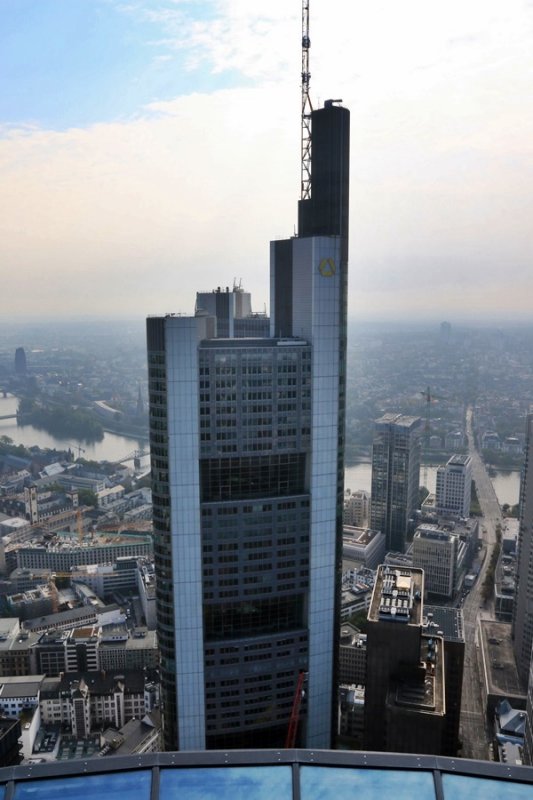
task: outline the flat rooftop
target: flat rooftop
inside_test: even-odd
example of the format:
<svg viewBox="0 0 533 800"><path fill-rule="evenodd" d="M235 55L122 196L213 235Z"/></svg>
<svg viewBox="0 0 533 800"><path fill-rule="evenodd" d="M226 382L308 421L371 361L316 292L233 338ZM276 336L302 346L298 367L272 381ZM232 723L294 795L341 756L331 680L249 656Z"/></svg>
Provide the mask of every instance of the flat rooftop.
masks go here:
<svg viewBox="0 0 533 800"><path fill-rule="evenodd" d="M370 607L368 614L368 620L417 625L422 625L422 602L424 581L422 569L394 567L381 565L378 570Z"/></svg>
<svg viewBox="0 0 533 800"><path fill-rule="evenodd" d="M0 699L36 696L41 686L42 682L46 675L42 675L26 676L15 676L5 677L0 679Z"/></svg>
<svg viewBox="0 0 533 800"><path fill-rule="evenodd" d="M353 526L343 525L343 544L351 545L366 545L372 541L380 532L372 529Z"/></svg>
<svg viewBox="0 0 533 800"><path fill-rule="evenodd" d="M444 640L451 641L464 642L464 622L462 609L452 607L444 606L424 605L424 621L428 623L426 630L427 635L436 633L443 636Z"/></svg>
<svg viewBox="0 0 533 800"><path fill-rule="evenodd" d="M463 455L459 454L455 454L448 460L447 465L452 466L464 466L470 461L470 456L466 454Z"/></svg>
<svg viewBox="0 0 533 800"><path fill-rule="evenodd" d="M499 622L482 619L478 622L481 635L482 654L486 674L487 690L490 694L509 698L524 698L524 708L525 706L525 692L518 678L511 637L511 623Z"/></svg>
<svg viewBox="0 0 533 800"><path fill-rule="evenodd" d="M421 427L422 422L421 418L416 416L409 416L397 413L387 413L375 421L375 426L384 425L388 426L392 425L408 429Z"/></svg>
<svg viewBox="0 0 533 800"><path fill-rule="evenodd" d="M436 525L421 525L416 529L413 539L423 539L442 542L449 542L453 535L448 531L442 530Z"/></svg>

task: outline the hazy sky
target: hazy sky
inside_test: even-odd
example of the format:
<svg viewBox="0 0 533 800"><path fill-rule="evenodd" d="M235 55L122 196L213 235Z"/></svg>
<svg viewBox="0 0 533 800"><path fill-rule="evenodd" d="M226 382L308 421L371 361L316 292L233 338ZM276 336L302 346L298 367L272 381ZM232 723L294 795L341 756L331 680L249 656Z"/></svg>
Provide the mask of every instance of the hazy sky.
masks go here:
<svg viewBox="0 0 533 800"><path fill-rule="evenodd" d="M300 74L301 0L0 0L0 312L1 316L140 316L168 311L192 311L196 289L207 290L242 279L259 311L268 301L268 240L293 234L299 190ZM314 106L333 96L352 109L350 311L354 318L483 317L533 319L533 0L311 0L311 88Z"/></svg>

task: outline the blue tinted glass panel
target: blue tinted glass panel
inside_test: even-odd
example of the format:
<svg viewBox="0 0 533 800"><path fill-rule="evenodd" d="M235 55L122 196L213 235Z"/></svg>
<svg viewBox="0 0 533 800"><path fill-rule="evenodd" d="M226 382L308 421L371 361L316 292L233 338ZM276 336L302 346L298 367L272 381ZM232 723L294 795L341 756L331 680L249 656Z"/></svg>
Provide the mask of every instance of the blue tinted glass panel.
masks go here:
<svg viewBox="0 0 533 800"><path fill-rule="evenodd" d="M1 785L0 786L0 800L4 800L5 790L5 786Z"/></svg>
<svg viewBox="0 0 533 800"><path fill-rule="evenodd" d="M160 776L160 798L167 800L283 800L292 798L292 785L291 766L258 766L257 767L191 768L162 769Z"/></svg>
<svg viewBox="0 0 533 800"><path fill-rule="evenodd" d="M514 783L507 780L497 780L448 774L443 774L442 778L445 800L524 800L533 798L533 784Z"/></svg>
<svg viewBox="0 0 533 800"><path fill-rule="evenodd" d="M149 800L151 784L151 771L137 771L110 773L99 775L93 775L35 780L17 783L15 789L15 800L71 800L125 800Z"/></svg>
<svg viewBox="0 0 533 800"><path fill-rule="evenodd" d="M338 800L342 797L347 798L364 798L364 800L382 800L389 797L395 800L427 800L434 800L435 794L433 777L431 772L404 770L400 771L380 769L361 768L315 767L302 766L300 770L301 798L306 800Z"/></svg>

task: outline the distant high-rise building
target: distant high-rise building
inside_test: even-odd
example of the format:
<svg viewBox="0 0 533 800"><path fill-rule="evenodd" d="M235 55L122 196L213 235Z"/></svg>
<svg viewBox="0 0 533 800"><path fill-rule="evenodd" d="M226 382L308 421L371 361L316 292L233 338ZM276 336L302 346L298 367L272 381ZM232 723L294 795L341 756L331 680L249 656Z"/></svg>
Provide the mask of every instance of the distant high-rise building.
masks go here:
<svg viewBox="0 0 533 800"><path fill-rule="evenodd" d="M25 351L23 347L18 347L15 352L14 367L15 373L18 375L25 375L27 370L27 363Z"/></svg>
<svg viewBox="0 0 533 800"><path fill-rule="evenodd" d="M518 674L524 687L527 686L530 667L533 638L533 454L533 414L529 413L526 419L525 463L523 468L520 491L520 501L518 547L518 559L516 581L516 590L513 614L512 632L514 641L514 651Z"/></svg>
<svg viewBox="0 0 533 800"><path fill-rule="evenodd" d="M145 409L141 388L139 383L138 389L138 393L136 407L136 416L140 417L144 415Z"/></svg>
<svg viewBox="0 0 533 800"><path fill-rule="evenodd" d="M448 461L446 465L438 467L436 479L436 509L439 514L453 515L464 518L468 517L470 512L472 474L472 461L470 455L453 455Z"/></svg>
<svg viewBox="0 0 533 800"><path fill-rule="evenodd" d="M336 669L342 548L342 537L348 223L349 112L330 101L312 114L313 141L311 195L299 203L299 236L271 243L271 305L270 336L239 335L239 325L249 322L249 296L238 290L198 294L196 315L149 318L147 323L152 473L158 633L160 647L164 737L166 749L217 749L229 747L283 746L300 672L308 673L297 739L308 747L330 747L336 712Z"/></svg>
<svg viewBox="0 0 533 800"><path fill-rule="evenodd" d="M372 471L370 527L385 534L387 550L403 552L407 533L418 505L422 420L418 417L404 416L400 414L389 413L375 421L372 454Z"/></svg>
<svg viewBox="0 0 533 800"><path fill-rule="evenodd" d="M451 336L451 332L452 328L450 323L447 321L443 321L440 326L440 334L441 340L447 343L449 342Z"/></svg>

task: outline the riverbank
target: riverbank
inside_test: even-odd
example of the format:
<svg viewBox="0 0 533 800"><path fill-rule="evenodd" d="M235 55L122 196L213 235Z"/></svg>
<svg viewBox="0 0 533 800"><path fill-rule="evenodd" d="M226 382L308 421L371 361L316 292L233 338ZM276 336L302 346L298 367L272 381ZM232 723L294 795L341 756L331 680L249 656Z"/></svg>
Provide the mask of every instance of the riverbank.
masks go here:
<svg viewBox="0 0 533 800"><path fill-rule="evenodd" d="M108 433L110 433L127 438L129 438L133 441L149 443L149 432L144 428L135 426L121 425L114 426L106 422L103 426L103 430Z"/></svg>

